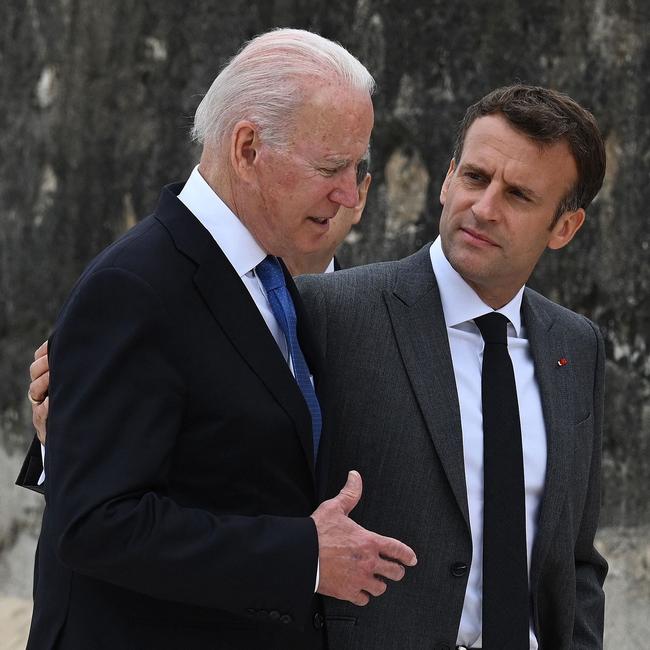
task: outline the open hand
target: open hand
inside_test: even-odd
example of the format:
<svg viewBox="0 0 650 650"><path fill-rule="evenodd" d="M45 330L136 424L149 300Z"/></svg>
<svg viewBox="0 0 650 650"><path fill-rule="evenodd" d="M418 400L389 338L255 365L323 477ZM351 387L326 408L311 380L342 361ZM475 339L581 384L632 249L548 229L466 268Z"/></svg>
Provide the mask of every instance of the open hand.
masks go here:
<svg viewBox="0 0 650 650"><path fill-rule="evenodd" d="M385 580L400 581L405 574L405 566L413 566L418 562L412 549L396 539L382 536L365 529L349 518L349 514L359 501L362 493L362 480L358 472L350 471L345 485L337 496L321 504L311 516L315 520L318 535L320 575L318 593L351 602L357 605L366 605L372 596L378 596L384 593L387 587Z"/></svg>

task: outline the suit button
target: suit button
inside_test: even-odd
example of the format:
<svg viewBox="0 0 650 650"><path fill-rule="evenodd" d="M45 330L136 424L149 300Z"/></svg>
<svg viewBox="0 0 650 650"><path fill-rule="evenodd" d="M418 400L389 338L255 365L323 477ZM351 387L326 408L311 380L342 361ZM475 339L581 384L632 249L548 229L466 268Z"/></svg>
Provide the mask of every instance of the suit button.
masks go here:
<svg viewBox="0 0 650 650"><path fill-rule="evenodd" d="M321 613L320 612L316 612L313 617L313 624L314 628L318 630L323 628L324 624L324 619Z"/></svg>
<svg viewBox="0 0 650 650"><path fill-rule="evenodd" d="M259 610L258 610L256 614L258 618L266 618L268 615L268 611L263 609Z"/></svg>
<svg viewBox="0 0 650 650"><path fill-rule="evenodd" d="M466 564L462 562L456 562L451 565L451 572L454 577L463 577L467 572L468 568Z"/></svg>
<svg viewBox="0 0 650 650"><path fill-rule="evenodd" d="M277 610L273 610L269 612L269 618L274 621L276 621L280 619L280 614Z"/></svg>
<svg viewBox="0 0 650 650"><path fill-rule="evenodd" d="M293 620L291 616L287 614L285 614L280 617L280 622L284 624L288 624L292 623Z"/></svg>

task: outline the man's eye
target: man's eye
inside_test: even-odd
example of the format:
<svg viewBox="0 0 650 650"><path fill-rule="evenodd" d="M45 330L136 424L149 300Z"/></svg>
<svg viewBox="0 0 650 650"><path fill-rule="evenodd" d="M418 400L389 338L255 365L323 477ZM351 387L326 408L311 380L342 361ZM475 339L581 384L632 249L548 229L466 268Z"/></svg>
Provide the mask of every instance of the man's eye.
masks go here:
<svg viewBox="0 0 650 650"><path fill-rule="evenodd" d="M479 182L481 181L483 177L478 173L474 172L465 172L464 175L467 180L474 182Z"/></svg>
<svg viewBox="0 0 650 650"><path fill-rule="evenodd" d="M356 177L357 185L361 184L365 178L368 172L368 160L361 160L357 166L356 171Z"/></svg>
<svg viewBox="0 0 650 650"><path fill-rule="evenodd" d="M519 190L512 190L511 193L512 195L521 200L527 202L530 200L529 197Z"/></svg>
<svg viewBox="0 0 650 650"><path fill-rule="evenodd" d="M320 168L319 171L323 176L329 177L333 176L336 172L337 171L336 169L326 168Z"/></svg>

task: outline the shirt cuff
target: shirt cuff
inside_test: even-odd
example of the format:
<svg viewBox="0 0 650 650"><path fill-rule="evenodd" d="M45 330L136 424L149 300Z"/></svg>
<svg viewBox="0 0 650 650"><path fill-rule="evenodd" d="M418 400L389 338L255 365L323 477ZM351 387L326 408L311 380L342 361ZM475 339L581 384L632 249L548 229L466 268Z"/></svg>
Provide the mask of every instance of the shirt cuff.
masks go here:
<svg viewBox="0 0 650 650"><path fill-rule="evenodd" d="M37 482L38 487L39 486L43 484L45 480L45 447L42 443L41 446L41 451L42 463L43 469L39 478Z"/></svg>

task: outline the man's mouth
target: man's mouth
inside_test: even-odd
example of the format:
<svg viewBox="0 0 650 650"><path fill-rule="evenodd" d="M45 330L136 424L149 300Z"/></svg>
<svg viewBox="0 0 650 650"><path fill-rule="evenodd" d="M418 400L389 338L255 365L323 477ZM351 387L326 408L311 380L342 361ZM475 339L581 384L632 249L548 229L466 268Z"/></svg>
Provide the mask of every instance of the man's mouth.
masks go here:
<svg viewBox="0 0 650 650"><path fill-rule="evenodd" d="M469 228L465 227L461 227L460 230L468 236L469 238L477 243L482 243L488 245L495 246L499 247L497 243L488 237Z"/></svg>
<svg viewBox="0 0 650 650"><path fill-rule="evenodd" d="M322 228L325 229L329 228L329 224L330 218L323 217L309 216L308 219Z"/></svg>

